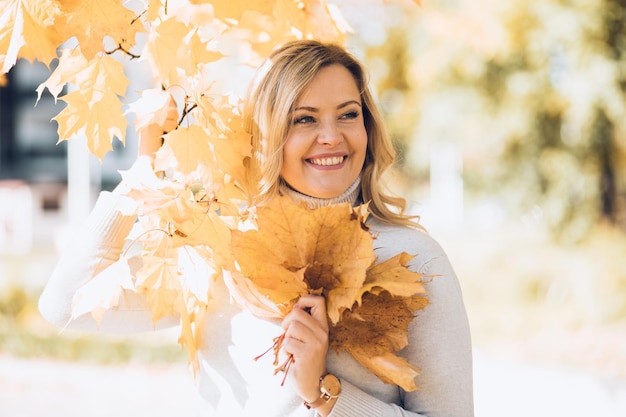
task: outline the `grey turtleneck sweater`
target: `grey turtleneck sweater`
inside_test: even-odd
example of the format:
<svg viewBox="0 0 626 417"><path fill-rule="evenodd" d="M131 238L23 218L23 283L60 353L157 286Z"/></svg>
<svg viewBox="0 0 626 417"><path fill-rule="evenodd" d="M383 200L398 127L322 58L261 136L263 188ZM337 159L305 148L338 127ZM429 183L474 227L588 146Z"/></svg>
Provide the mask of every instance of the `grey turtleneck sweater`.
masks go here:
<svg viewBox="0 0 626 417"><path fill-rule="evenodd" d="M368 224L375 237L375 249L378 260L383 261L403 251L416 255L409 268L427 275L438 275L427 286L430 304L416 316L409 329L409 345L400 353L421 369L416 382L421 389L407 393L397 386L385 384L347 354L328 351L327 370L342 379L342 390L330 417L390 417L394 416L473 417L472 360L469 326L458 280L443 250L427 233L417 229L384 224L370 216ZM267 349L269 340L282 333L279 322L259 319L232 304L227 289L218 280L213 289L215 301L210 317L205 320L199 351L200 369L197 380L198 389L206 404L205 416L252 417L313 417L316 411L306 409L291 386L280 386L281 375L274 376L271 357L257 361L251 360ZM72 300L76 291L98 272L119 258L135 218L123 215L117 210L121 198L115 193L102 192L84 227L73 240L74 245L64 251L40 299L40 311L45 318L59 326L96 332L130 333L155 329L144 299L132 294L124 294L118 307L105 313L100 323L96 323L89 314L70 321ZM358 179L344 194L334 199L323 201L303 195L287 187L282 187L282 192L313 205L356 201L359 193ZM157 322L157 327L173 326L179 323L174 316Z"/></svg>

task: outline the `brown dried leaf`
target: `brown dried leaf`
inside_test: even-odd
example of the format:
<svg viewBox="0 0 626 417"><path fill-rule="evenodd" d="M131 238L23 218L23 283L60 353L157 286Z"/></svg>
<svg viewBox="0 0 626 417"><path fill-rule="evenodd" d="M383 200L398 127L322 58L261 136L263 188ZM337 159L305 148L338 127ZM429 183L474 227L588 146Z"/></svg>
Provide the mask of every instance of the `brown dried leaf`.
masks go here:
<svg viewBox="0 0 626 417"><path fill-rule="evenodd" d="M408 327L414 316L414 312L425 307L428 303L425 297L418 295L406 297L393 296L386 290L377 295L368 292L362 296L362 304L354 307L351 311L345 311L340 321L330 329L330 347L337 351L346 351L386 383L393 383L408 391L417 389L414 380L418 368L404 359L397 356L398 352L408 344Z"/></svg>

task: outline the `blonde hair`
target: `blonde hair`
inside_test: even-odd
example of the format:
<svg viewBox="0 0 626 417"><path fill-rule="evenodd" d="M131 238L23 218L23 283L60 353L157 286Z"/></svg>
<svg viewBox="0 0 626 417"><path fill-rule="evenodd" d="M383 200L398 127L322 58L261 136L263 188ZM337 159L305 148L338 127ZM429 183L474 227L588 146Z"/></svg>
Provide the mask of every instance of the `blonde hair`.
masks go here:
<svg viewBox="0 0 626 417"><path fill-rule="evenodd" d="M253 81L244 109L244 120L246 131L252 135L253 155L249 162L249 190L256 205L277 196L281 179L280 174L283 162L283 149L290 126L290 114L299 96L322 68L335 64L341 65L348 69L354 78L360 92L365 127L368 139L366 156L361 175L361 195L364 202L369 202L369 210L374 217L390 224L415 225L413 218L404 214L406 203L404 198L389 195L383 191L380 181L381 176L395 161L395 151L385 129L381 116L368 87L364 68L354 57L341 46L310 40L301 40L287 43L272 53Z"/></svg>

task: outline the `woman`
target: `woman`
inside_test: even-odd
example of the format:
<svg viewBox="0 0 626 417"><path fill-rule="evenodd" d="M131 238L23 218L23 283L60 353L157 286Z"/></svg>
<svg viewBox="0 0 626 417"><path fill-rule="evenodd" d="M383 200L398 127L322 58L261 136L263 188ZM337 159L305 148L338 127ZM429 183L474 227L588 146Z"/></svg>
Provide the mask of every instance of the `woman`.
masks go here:
<svg viewBox="0 0 626 417"><path fill-rule="evenodd" d="M409 329L409 345L400 353L421 369L416 381L420 389L409 393L396 386L384 384L347 354L329 351L325 300L320 296L303 296L282 323L259 319L231 304L228 292L222 284L218 284L214 309L205 326L200 353L199 391L215 416L398 416L473 417L471 350L469 329L459 284L444 252L434 240L402 213L405 201L382 193L379 178L394 161L394 153L367 85L362 66L342 48L313 41L294 41L275 51L253 85L246 109L246 124L253 138L254 155L249 166L251 192L258 205L278 195L286 194L313 207L344 202L368 202L371 213L367 224L376 236L376 256L382 261L404 251L417 255L409 267L416 272L439 275L427 287L430 304L413 320ZM101 195L75 248L62 258L41 297L40 308L43 316L63 327L68 323L72 296L93 274L118 258L135 218L120 215L116 208L120 197L114 192ZM106 312L99 326L88 314L70 322L70 327L104 331L135 331L153 328L150 313L136 297L128 297L117 309ZM280 386L280 377L273 376L271 361L251 361L266 348L268 341L283 331L287 334L282 349L294 357L285 386ZM176 318L162 320L157 326L176 325ZM154 146L142 146L148 154Z"/></svg>

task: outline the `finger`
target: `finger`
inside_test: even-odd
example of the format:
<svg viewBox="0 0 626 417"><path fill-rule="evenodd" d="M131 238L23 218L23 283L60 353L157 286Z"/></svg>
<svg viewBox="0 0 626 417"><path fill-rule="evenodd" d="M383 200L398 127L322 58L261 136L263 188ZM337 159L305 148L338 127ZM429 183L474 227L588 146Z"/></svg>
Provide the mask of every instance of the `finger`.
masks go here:
<svg viewBox="0 0 626 417"><path fill-rule="evenodd" d="M310 340L315 339L319 337L316 331L301 321L293 320L288 325L285 330L285 339L289 339L293 340L297 342L305 343L306 340Z"/></svg>
<svg viewBox="0 0 626 417"><path fill-rule="evenodd" d="M328 334L328 324L326 319L320 320L312 315L309 311L309 308L304 307L302 308L295 308L286 316L281 325L286 332L291 326L297 323L298 326L304 326L319 337L324 334Z"/></svg>
<svg viewBox="0 0 626 417"><path fill-rule="evenodd" d="M294 306L294 310L303 310L307 312L317 321L321 324L324 329L328 329L327 313L326 306L326 301L324 297L316 295L303 295L297 302Z"/></svg>
<svg viewBox="0 0 626 417"><path fill-rule="evenodd" d="M312 360L315 358L325 358L328 345L326 334L322 333L316 333L306 326L299 322L294 322L285 333L285 338L283 342L283 346L284 351L294 355L298 359Z"/></svg>

